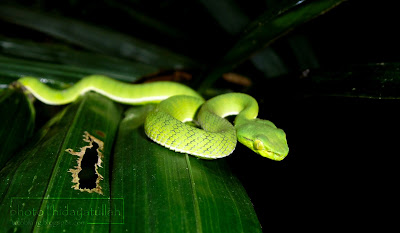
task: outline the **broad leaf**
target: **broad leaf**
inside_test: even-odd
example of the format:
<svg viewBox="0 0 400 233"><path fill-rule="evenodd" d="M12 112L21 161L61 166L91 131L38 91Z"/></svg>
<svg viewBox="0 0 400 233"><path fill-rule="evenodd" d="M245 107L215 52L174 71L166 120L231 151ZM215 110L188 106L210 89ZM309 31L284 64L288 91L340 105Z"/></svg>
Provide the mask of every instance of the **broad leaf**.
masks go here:
<svg viewBox="0 0 400 233"><path fill-rule="evenodd" d="M250 200L241 184L231 172L223 159L210 161L198 159L192 156L174 152L154 143L146 137L142 124L147 113L152 108L149 106L129 109L121 123L114 154L111 189L113 198L123 198L125 207L124 224L111 224L112 232L138 232L142 233L149 232L219 232L223 233L232 232L261 232L261 228Z"/></svg>
<svg viewBox="0 0 400 233"><path fill-rule="evenodd" d="M204 79L198 91L203 91L214 83L222 74L231 70L254 53L259 50L270 44L293 28L319 15L336 6L344 0L331 0L313 1L309 0L301 1L282 1L280 5L273 9L268 10L256 20L250 23L244 31L236 43L225 55L218 64Z"/></svg>
<svg viewBox="0 0 400 233"><path fill-rule="evenodd" d="M2 68L1 73L5 75L8 73L25 73L25 75L36 76L40 72L40 68L49 69L42 72L42 76L54 74L56 76L76 76L89 75L95 73L109 76L120 80L132 82L141 77L159 72L158 67L147 65L142 63L129 61L115 57L94 53L85 52L72 49L59 45L52 45L12 39L0 37L0 52L8 56L23 58L17 60L10 57L0 57ZM57 75L56 71L62 71L64 74ZM31 61L25 61L21 59L30 59ZM33 62L34 59L41 62ZM14 66L19 63L22 66Z"/></svg>
<svg viewBox="0 0 400 233"><path fill-rule="evenodd" d="M0 7L0 18L7 21L49 34L53 36L94 51L110 55L122 57L131 59L162 68L169 69L173 68L177 69L199 67L198 63L192 59L173 52L169 50L129 36L109 30L87 24L76 20L48 15L44 13L33 11L29 9L11 6L2 4Z"/></svg>
<svg viewBox="0 0 400 233"><path fill-rule="evenodd" d="M0 173L0 212L2 216L0 223L1 229L7 232L58 232L62 231L103 232L109 232L109 215L103 211L111 210L109 181L110 153L120 117L121 109L108 99L96 94L88 93L81 100L67 107L42 128L33 141L2 169ZM95 229L92 224L99 224ZM79 168L83 169L78 173ZM80 163L78 159L82 159Z"/></svg>
<svg viewBox="0 0 400 233"><path fill-rule="evenodd" d="M32 104L22 92L22 91L15 89L14 90L8 89L0 90L0 139L1 143L0 150L0 171L5 164L14 154L33 134L35 119L35 111Z"/></svg>

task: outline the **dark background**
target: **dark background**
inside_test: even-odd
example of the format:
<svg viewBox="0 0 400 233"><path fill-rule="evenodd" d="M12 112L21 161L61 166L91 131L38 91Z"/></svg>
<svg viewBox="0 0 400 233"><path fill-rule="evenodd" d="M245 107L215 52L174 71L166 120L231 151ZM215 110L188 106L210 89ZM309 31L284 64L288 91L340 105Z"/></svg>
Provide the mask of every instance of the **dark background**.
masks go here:
<svg viewBox="0 0 400 233"><path fill-rule="evenodd" d="M390 226L392 222L388 214L393 207L397 177L398 138L400 113L398 100L367 99L324 96L324 92L313 89L319 94L307 95L308 87L294 80L300 75L295 71L276 82L273 88L259 84L255 92L257 97L268 103L263 106L260 114L274 122L286 131L290 151L288 156L281 162L270 161L250 154L240 147L243 154L233 156L234 169L242 181L253 203L265 232L275 229L294 230L298 229L323 231L330 230L383 229ZM355 64L369 64L399 61L399 39L400 35L397 31L398 13L394 2L348 1L329 12L299 27L271 46L284 50L285 39L300 35L308 39L318 61L320 69L331 69L335 70ZM310 74L311 78L315 70L311 68Z"/></svg>

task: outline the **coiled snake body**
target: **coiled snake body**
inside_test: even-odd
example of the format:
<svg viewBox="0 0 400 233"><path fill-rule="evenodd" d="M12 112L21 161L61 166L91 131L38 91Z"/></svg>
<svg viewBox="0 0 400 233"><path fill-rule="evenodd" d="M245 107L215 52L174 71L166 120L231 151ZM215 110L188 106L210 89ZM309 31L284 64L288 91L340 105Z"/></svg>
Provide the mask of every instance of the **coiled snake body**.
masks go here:
<svg viewBox="0 0 400 233"><path fill-rule="evenodd" d="M154 141L172 150L193 155L205 159L213 159L225 157L232 153L238 141L257 153L273 160L282 160L288 153L288 148L284 131L276 127L272 122L256 118L258 113L258 103L252 96L240 93L232 93L220 95L205 102L201 96L189 87L178 83L170 82L158 82L142 84L128 84L100 75L93 75L84 78L71 87L64 90L55 90L42 83L38 79L31 77L22 77L17 81L22 85L38 99L46 104L55 105L60 105L72 102L87 91L95 91L115 101L126 104L137 105L151 103L159 103L155 109L147 115L144 126L146 135ZM196 120L202 129L184 123L183 122ZM229 115L237 115L234 122L234 127L225 117Z"/></svg>

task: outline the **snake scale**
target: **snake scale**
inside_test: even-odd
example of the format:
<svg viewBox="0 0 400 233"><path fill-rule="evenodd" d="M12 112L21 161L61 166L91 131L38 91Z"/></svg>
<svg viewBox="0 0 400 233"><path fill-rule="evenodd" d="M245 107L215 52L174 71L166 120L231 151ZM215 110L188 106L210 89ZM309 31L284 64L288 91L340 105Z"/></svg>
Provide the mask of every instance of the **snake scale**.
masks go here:
<svg viewBox="0 0 400 233"><path fill-rule="evenodd" d="M81 95L89 91L95 91L113 100L124 104L137 105L152 103L159 103L155 109L147 115L144 126L146 135L154 141L172 150L183 153L187 153L203 159L213 159L220 158L230 155L235 148L238 141L252 150L256 153L273 160L279 161L285 158L289 150L284 131L278 128L270 121L257 118L258 112L258 105L256 100L247 94L239 93L231 93L220 95L206 101L194 90L182 84L171 82L159 82L140 84L129 84L100 75L92 75L84 78L69 88L62 90L53 89L42 83L35 77L22 77L18 81L23 87L39 100L47 104L54 105L68 104L76 100ZM233 125L225 117L230 115L237 115ZM196 121L201 128L184 123L190 121Z"/></svg>

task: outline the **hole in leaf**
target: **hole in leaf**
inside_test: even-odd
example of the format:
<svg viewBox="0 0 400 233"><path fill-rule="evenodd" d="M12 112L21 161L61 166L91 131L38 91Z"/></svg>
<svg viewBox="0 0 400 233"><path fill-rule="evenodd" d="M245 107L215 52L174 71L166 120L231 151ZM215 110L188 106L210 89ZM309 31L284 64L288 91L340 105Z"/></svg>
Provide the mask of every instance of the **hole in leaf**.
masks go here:
<svg viewBox="0 0 400 233"><path fill-rule="evenodd" d="M99 184L103 177L98 171L98 169L101 165L103 156L102 152L104 144L102 141L89 134L88 132L85 132L83 136L84 136L84 141L90 144L81 148L79 152L75 152L74 150L70 149L66 149L66 152L78 156L77 162L77 166L73 169L68 170L72 173L73 180L71 181L75 184L71 187L77 190L84 191L91 193L94 192L102 194L102 188Z"/></svg>
<svg viewBox="0 0 400 233"><path fill-rule="evenodd" d="M97 150L99 147L97 143L93 142L92 144L92 148L87 148L81 162L81 169L82 169L78 174L79 179L80 181L79 188L82 189L86 188L88 189L92 189L96 187L96 181L98 177L96 173L95 166L98 160L98 155Z"/></svg>

